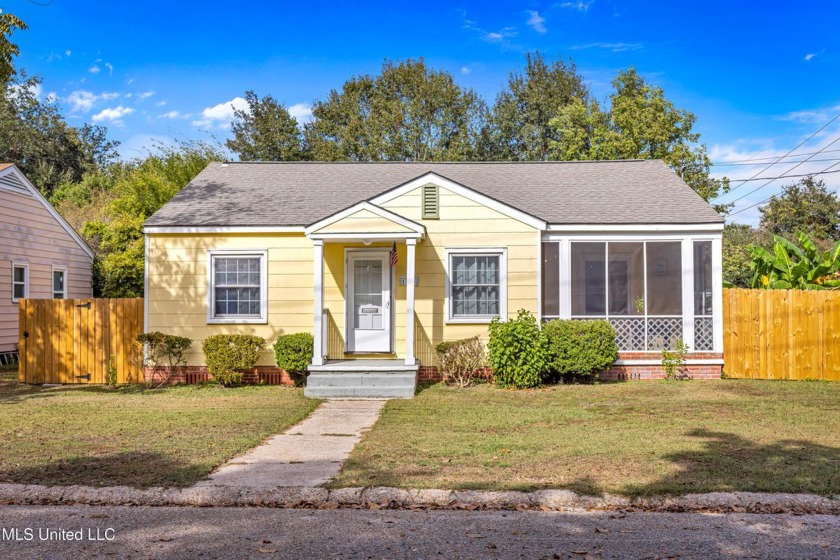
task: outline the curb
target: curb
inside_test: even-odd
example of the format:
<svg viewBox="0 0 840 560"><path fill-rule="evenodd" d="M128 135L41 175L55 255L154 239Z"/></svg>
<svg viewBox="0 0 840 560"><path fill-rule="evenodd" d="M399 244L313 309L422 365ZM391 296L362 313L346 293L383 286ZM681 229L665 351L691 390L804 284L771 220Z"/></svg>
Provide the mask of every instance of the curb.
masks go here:
<svg viewBox="0 0 840 560"><path fill-rule="evenodd" d="M691 494L678 497L656 497L632 499L616 495L586 496L565 490L540 490L532 492L500 491L468 491L425 489L409 490L385 487L328 489L315 487L307 488L292 487L260 488L205 486L180 489L154 487L145 489L127 487L51 486L15 484L0 484L0 505L66 505L143 506L238 507L256 507L328 509L489 510L552 511L629 511L731 513L779 513L840 515L840 500L809 494L755 493L746 492Z"/></svg>

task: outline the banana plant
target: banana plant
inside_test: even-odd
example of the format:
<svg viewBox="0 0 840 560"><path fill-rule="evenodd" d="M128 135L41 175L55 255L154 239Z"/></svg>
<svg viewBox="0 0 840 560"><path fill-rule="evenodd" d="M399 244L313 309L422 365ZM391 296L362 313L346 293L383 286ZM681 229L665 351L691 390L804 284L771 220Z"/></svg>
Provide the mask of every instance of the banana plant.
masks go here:
<svg viewBox="0 0 840 560"><path fill-rule="evenodd" d="M801 247L780 236L774 235L773 253L752 244L750 248L754 273L751 283L751 288L764 289L798 289L815 290L840 289L840 240L829 250L821 252L811 239L804 233L799 233L798 240Z"/></svg>

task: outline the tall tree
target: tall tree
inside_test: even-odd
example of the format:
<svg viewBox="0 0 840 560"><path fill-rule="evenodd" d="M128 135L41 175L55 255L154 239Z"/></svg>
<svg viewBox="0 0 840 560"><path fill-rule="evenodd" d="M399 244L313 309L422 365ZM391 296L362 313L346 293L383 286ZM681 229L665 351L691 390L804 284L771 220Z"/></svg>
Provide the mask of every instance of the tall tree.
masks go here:
<svg viewBox="0 0 840 560"><path fill-rule="evenodd" d="M711 163L705 145L699 144L699 133L692 131L696 118L691 112L678 108L666 98L662 88L649 85L632 67L619 73L613 82L613 91L609 98L609 111L603 111L595 101L574 100L560 108L550 123L557 133L550 141L550 157L554 159L576 160L625 159L662 159L676 171L700 196L709 201L728 191L729 179L715 179L710 176ZM727 205L717 205L716 210L726 212Z"/></svg>
<svg viewBox="0 0 840 560"><path fill-rule="evenodd" d="M287 108L269 95L260 99L255 92L250 90L245 93L248 109L235 109L231 127L233 138L226 141L227 148L236 153L242 161L296 161L305 159L303 137L297 120L291 116Z"/></svg>
<svg viewBox="0 0 840 560"><path fill-rule="evenodd" d="M761 214L760 228L771 234L791 239L796 239L799 233L804 233L817 243L826 247L833 241L840 239L840 197L828 189L822 180L809 176L795 183L783 187L782 192L774 196L764 205L759 208Z"/></svg>
<svg viewBox="0 0 840 560"><path fill-rule="evenodd" d="M344 83L341 91L332 90L326 100L315 102L313 109L313 120L305 127L305 137L313 159L333 161L416 161L467 160L475 158L486 121L486 105L474 91L458 87L449 73L428 68L423 59L409 60L396 63L386 61L379 76L356 76Z"/></svg>
<svg viewBox="0 0 840 560"><path fill-rule="evenodd" d="M772 236L768 236L746 224L729 223L725 226L722 235L722 275L724 280L731 283L735 286L746 288L750 286L754 273L752 266L752 246L758 246L765 247L772 246Z"/></svg>
<svg viewBox="0 0 840 560"><path fill-rule="evenodd" d="M524 72L513 72L509 75L507 87L498 94L491 116L492 146L490 151L494 159L509 160L542 161L551 158L551 141L556 139L556 129L549 124L562 108L579 99L585 104L589 102L590 95L582 77L578 74L575 64L571 61L555 60L547 63L543 55L538 52L527 54Z"/></svg>
<svg viewBox="0 0 840 560"><path fill-rule="evenodd" d="M19 54L19 47L15 44L11 42L10 37L16 29L27 30L27 25L21 20L12 14L0 12L0 86L5 87L16 73L15 67L13 63L13 58Z"/></svg>

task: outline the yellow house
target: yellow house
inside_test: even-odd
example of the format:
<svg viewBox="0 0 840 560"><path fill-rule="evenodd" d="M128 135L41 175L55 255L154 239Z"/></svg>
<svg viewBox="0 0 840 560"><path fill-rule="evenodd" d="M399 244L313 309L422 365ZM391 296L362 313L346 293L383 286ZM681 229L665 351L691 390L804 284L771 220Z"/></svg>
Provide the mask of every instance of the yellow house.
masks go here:
<svg viewBox="0 0 840 560"><path fill-rule="evenodd" d="M176 333L196 340L188 362L194 372L204 367L200 341L213 333L245 333L261 335L271 343L281 334L310 331L316 339L306 394L314 396L412 396L417 378L436 377L435 344L476 335L487 339L487 324L496 316L506 318L525 308L542 320L557 318L605 318L617 328L620 358L606 376L637 378L656 377L662 347L679 337L693 350L688 363L694 376L719 376L722 364L721 235L724 220L661 161L511 163L212 163L146 223L146 330ZM272 353L267 350L259 366L266 372L274 370Z"/></svg>

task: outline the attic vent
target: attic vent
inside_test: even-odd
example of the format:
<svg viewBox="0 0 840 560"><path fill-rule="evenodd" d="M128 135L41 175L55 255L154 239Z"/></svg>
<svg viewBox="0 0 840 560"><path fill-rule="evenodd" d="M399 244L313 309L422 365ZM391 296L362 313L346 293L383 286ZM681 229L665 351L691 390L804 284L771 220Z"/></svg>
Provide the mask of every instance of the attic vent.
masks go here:
<svg viewBox="0 0 840 560"><path fill-rule="evenodd" d="M439 186L430 184L422 186L422 219L439 219Z"/></svg>
<svg viewBox="0 0 840 560"><path fill-rule="evenodd" d="M13 174L10 173L0 178L0 189L4 189L31 196L31 194L27 188L20 179Z"/></svg>

